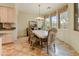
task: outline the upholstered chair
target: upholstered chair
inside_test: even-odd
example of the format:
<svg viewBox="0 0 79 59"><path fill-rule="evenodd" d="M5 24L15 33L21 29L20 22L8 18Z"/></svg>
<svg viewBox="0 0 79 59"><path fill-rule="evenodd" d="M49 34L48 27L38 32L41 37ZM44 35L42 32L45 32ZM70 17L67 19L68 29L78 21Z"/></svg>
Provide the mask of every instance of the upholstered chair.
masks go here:
<svg viewBox="0 0 79 59"><path fill-rule="evenodd" d="M52 49L55 55L56 50L55 47L55 42L57 31L57 29L55 28L53 28L48 31L48 35L47 42L48 42L47 47L47 51L49 55L49 50ZM52 46L54 47L49 49L49 46L52 45L54 45Z"/></svg>

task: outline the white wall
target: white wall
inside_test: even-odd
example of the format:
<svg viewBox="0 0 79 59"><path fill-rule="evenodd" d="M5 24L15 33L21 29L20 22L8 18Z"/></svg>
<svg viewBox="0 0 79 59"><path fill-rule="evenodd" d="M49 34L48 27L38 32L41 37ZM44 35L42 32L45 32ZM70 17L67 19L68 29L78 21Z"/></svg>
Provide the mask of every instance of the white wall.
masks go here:
<svg viewBox="0 0 79 59"><path fill-rule="evenodd" d="M27 22L26 14L21 12L19 12L18 15L17 25L18 29L17 32L18 30L18 36L23 36L25 34L25 30L27 26L28 23Z"/></svg>
<svg viewBox="0 0 79 59"><path fill-rule="evenodd" d="M26 34L26 29L28 26L28 21L33 20L34 20L32 16L31 18L31 15L28 14L20 11L18 11L18 13L17 17L18 15L17 20L17 30L18 34L17 32L18 36L25 36ZM30 15L30 19L29 17Z"/></svg>
<svg viewBox="0 0 79 59"><path fill-rule="evenodd" d="M59 29L58 36L61 40L69 44L78 52L79 52L79 32L78 31L74 31L74 4L70 3L72 4L68 4L69 16L69 18L68 29Z"/></svg>

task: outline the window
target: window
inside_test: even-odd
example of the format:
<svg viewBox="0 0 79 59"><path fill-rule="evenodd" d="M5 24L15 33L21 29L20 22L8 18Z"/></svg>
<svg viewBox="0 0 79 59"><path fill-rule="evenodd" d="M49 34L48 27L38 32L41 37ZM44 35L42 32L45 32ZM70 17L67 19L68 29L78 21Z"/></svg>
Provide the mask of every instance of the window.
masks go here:
<svg viewBox="0 0 79 59"><path fill-rule="evenodd" d="M68 11L67 10L61 13L60 14L60 28L65 29L69 28L68 27Z"/></svg>
<svg viewBox="0 0 79 59"><path fill-rule="evenodd" d="M44 20L38 20L37 23L38 24L37 27L43 29Z"/></svg>
<svg viewBox="0 0 79 59"><path fill-rule="evenodd" d="M48 29L50 26L50 17L49 17L45 19L45 29Z"/></svg>
<svg viewBox="0 0 79 59"><path fill-rule="evenodd" d="M51 17L52 23L52 28L56 28L57 26L57 16L53 16Z"/></svg>
<svg viewBox="0 0 79 59"><path fill-rule="evenodd" d="M75 3L74 6L74 30L79 31L79 3Z"/></svg>

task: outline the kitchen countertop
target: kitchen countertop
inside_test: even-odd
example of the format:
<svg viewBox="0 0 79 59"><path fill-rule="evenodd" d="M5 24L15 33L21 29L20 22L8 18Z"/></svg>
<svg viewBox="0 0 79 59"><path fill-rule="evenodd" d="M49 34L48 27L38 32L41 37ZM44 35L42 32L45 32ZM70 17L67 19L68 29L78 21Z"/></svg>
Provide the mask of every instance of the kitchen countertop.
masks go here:
<svg viewBox="0 0 79 59"><path fill-rule="evenodd" d="M4 35L8 33L10 33L16 30L0 30L0 36Z"/></svg>
<svg viewBox="0 0 79 59"><path fill-rule="evenodd" d="M13 30L2 30L1 29L0 34L3 34L13 32Z"/></svg>

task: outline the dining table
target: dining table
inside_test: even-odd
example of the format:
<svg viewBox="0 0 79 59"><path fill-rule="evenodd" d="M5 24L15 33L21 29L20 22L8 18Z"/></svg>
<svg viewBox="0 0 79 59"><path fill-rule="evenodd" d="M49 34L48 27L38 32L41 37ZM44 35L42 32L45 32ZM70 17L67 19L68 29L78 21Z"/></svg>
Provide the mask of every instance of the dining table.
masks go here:
<svg viewBox="0 0 79 59"><path fill-rule="evenodd" d="M38 37L38 38L41 42L41 48L43 47L42 44L43 46L42 42L46 37L47 39L48 33L48 31L44 30L32 30L33 34Z"/></svg>
<svg viewBox="0 0 79 59"><path fill-rule="evenodd" d="M41 49L42 47L42 42L43 40L48 38L48 31L46 30L32 30L32 31L36 37L37 36L40 40L41 38ZM49 55L48 48L48 41L47 44L47 52ZM53 44L54 48L54 54L55 52L55 43ZM56 29L53 29L53 33L57 31Z"/></svg>

